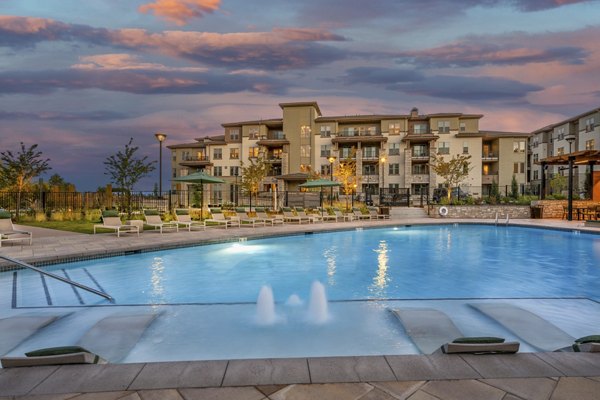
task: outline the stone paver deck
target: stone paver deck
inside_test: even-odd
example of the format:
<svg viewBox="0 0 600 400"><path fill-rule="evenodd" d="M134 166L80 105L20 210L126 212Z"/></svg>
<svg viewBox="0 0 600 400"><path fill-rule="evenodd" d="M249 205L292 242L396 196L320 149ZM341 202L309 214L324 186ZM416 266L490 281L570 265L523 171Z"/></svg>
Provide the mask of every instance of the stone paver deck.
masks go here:
<svg viewBox="0 0 600 400"><path fill-rule="evenodd" d="M278 399L347 399L376 400L398 399L421 400L517 399L583 400L600 398L600 354L582 353L524 353L513 355L431 355L427 356L411 355L293 359L279 359L88 365L74 365L27 368L0 369L0 400L17 399L61 400L70 399L184 400L201 399ZM12 244L0 248L0 254L39 264L68 259L94 257L239 239L335 230L400 225L452 223L490 223L490 220L404 219L403 220L286 225L273 227L223 229L211 228L206 231L166 233L145 232L138 237L128 234L118 239L114 233L95 235L67 234L35 229L33 246ZM537 220L512 220L511 224L593 232L600 233L600 228L584 228L581 221Z"/></svg>

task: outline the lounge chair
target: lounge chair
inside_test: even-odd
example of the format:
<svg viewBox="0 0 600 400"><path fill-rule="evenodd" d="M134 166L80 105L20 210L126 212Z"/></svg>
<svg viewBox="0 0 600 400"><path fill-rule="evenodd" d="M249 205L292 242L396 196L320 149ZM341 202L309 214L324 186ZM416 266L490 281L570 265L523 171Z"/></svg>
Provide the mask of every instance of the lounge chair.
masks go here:
<svg viewBox="0 0 600 400"><path fill-rule="evenodd" d="M329 209L325 210L324 210L320 208L318 210L320 214L321 219L324 221L333 221L338 222L338 216L329 213Z"/></svg>
<svg viewBox="0 0 600 400"><path fill-rule="evenodd" d="M309 217L305 217L299 216L293 213L292 209L288 207L283 207L282 210L284 217L284 221L295 222L299 222L297 223L302 224L304 222L310 223L310 219Z"/></svg>
<svg viewBox="0 0 600 400"><path fill-rule="evenodd" d="M392 313L399 319L409 337L422 353L429 354L436 352L441 352L449 354L460 353L482 354L503 353L516 353L521 345L517 342L505 342L503 338L481 337L463 337L462 333L445 313L435 309L423 308L406 308L402 309L391 309Z"/></svg>
<svg viewBox="0 0 600 400"><path fill-rule="evenodd" d="M28 241L30 246L32 243L32 232L27 231L17 230L12 223L11 215L10 211L0 210L0 247L2 246L2 242L15 241Z"/></svg>
<svg viewBox="0 0 600 400"><path fill-rule="evenodd" d="M177 233L179 227L176 221L164 222L161 218L157 210L144 210L145 224L151 226L155 228L155 230L160 230L161 235L163 233L163 229L174 229Z"/></svg>
<svg viewBox="0 0 600 400"><path fill-rule="evenodd" d="M218 226L223 225L226 229L230 226L240 226L240 221L237 219L228 219L224 214L221 209L210 209L211 218L205 219L204 222L205 226L214 225Z"/></svg>
<svg viewBox="0 0 600 400"><path fill-rule="evenodd" d="M276 224L283 224L284 220L282 216L280 215L273 216L269 216L266 212L264 208L260 207L256 207L255 210L257 217L261 219L266 223L270 223L271 225L272 226Z"/></svg>
<svg viewBox="0 0 600 400"><path fill-rule="evenodd" d="M139 237L139 227L137 226L127 224L123 224L119 216L117 211L113 210L106 210L102 212L102 224L95 224L93 229L94 234L96 234L97 228L106 229L110 229L116 231L118 238L121 232L128 233L136 233Z"/></svg>
<svg viewBox="0 0 600 400"><path fill-rule="evenodd" d="M305 209L299 207L295 207L296 214L300 217L304 217L308 218L311 223L319 222L323 220L322 219L320 215L312 214L308 214Z"/></svg>
<svg viewBox="0 0 600 400"><path fill-rule="evenodd" d="M554 325L534 313L508 303L480 303L469 305L473 308L493 319L524 341L542 351L551 351L569 346L574 342L574 338Z"/></svg>
<svg viewBox="0 0 600 400"><path fill-rule="evenodd" d="M91 352L81 347L75 346L68 346L64 347L59 347L42 349L26 353L26 357L3 357L0 361L3 368L40 366L74 364L104 364L108 362L98 355Z"/></svg>
<svg viewBox="0 0 600 400"><path fill-rule="evenodd" d="M351 221L355 218L354 217L352 214L348 214L342 213L342 212L339 208L335 207L332 208L334 214L337 218L337 220L347 221Z"/></svg>
<svg viewBox="0 0 600 400"><path fill-rule="evenodd" d="M176 224L186 226L189 232L195 227L202 228L204 231L206 227L203 222L199 221L192 220L188 210L186 209L175 209Z"/></svg>
<svg viewBox="0 0 600 400"><path fill-rule="evenodd" d="M255 217L250 217L244 208L236 208L235 211L238 217L240 222L240 226L251 226L255 228L257 224L260 225L265 226L266 223L265 220Z"/></svg>
<svg viewBox="0 0 600 400"><path fill-rule="evenodd" d="M389 215L385 214L381 214L379 213L377 208L375 207L367 207L369 214L372 220L385 219L389 219L390 217Z"/></svg>
<svg viewBox="0 0 600 400"><path fill-rule="evenodd" d="M354 208L352 209L354 218L360 220L367 220L365 219L371 220L372 218L370 214L363 214L361 210L358 208Z"/></svg>

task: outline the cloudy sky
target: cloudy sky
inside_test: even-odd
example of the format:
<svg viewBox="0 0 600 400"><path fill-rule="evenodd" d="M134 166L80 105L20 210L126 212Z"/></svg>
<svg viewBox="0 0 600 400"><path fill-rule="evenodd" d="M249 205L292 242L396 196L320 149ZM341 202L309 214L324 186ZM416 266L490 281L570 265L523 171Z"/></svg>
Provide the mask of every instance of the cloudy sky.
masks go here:
<svg viewBox="0 0 600 400"><path fill-rule="evenodd" d="M304 0L300 1L254 0L0 0L0 150L17 150L20 142L36 144L51 161L52 173L58 173L84 191L109 183L102 161L122 148L132 136L140 154L158 159L158 144L153 134L160 130L168 135L167 144L188 142L197 137L222 133L221 123L240 120L281 117L278 102L317 101L325 115L407 113L414 105L423 113L450 112L483 113L482 129L529 131L600 106L600 0ZM138 189L151 190L158 177L158 173L140 183ZM168 167L163 170L164 180L168 179ZM168 166L167 151L163 162Z"/></svg>

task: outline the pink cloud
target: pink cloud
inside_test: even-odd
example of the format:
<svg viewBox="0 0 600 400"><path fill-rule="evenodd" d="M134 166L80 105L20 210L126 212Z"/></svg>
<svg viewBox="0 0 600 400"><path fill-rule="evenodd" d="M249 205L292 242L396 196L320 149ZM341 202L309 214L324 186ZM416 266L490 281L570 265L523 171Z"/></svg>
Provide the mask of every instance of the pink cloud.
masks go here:
<svg viewBox="0 0 600 400"><path fill-rule="evenodd" d="M219 9L221 0L156 0L152 3L144 4L139 7L139 11L143 13L150 12L154 14L178 25L185 25L190 19L202 17Z"/></svg>

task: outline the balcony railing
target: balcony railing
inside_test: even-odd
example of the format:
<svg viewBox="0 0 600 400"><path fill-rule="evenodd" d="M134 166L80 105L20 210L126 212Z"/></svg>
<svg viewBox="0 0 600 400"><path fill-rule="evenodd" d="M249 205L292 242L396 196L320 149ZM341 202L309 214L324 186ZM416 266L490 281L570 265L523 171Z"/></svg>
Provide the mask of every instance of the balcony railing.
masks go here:
<svg viewBox="0 0 600 400"><path fill-rule="evenodd" d="M287 138L286 137L283 131L269 131L265 137L265 135L261 136L260 140L284 140Z"/></svg>
<svg viewBox="0 0 600 400"><path fill-rule="evenodd" d="M482 154L482 161L498 161L498 154L494 153L486 153Z"/></svg>
<svg viewBox="0 0 600 400"><path fill-rule="evenodd" d="M337 136L345 137L364 136L376 136L381 135L381 131L379 130L370 130L372 131L365 130L361 131L357 130L344 130L337 132Z"/></svg>
<svg viewBox="0 0 600 400"><path fill-rule="evenodd" d="M412 154L412 158L427 158L428 160L429 156L430 156L428 152L413 152Z"/></svg>
<svg viewBox="0 0 600 400"><path fill-rule="evenodd" d="M210 161L209 157L207 156L184 156L182 159L182 161Z"/></svg>

